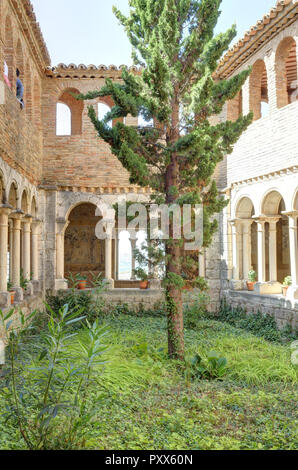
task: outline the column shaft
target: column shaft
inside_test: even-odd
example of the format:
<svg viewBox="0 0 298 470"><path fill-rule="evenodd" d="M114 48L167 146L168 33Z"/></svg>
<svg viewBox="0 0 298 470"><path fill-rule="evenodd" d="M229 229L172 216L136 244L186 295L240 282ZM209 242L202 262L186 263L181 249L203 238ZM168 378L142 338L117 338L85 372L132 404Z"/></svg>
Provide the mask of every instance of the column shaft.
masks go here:
<svg viewBox="0 0 298 470"><path fill-rule="evenodd" d="M130 239L131 243L131 280L135 280L136 278L134 272L134 271L136 267L135 251L136 247L136 240L134 239Z"/></svg>
<svg viewBox="0 0 298 470"><path fill-rule="evenodd" d="M265 249L265 222L263 221L259 221L257 222L258 232L258 281L262 283L266 281L266 262L265 254L266 256Z"/></svg>
<svg viewBox="0 0 298 470"><path fill-rule="evenodd" d="M64 279L64 232L62 233L57 233L56 238L56 279Z"/></svg>
<svg viewBox="0 0 298 470"><path fill-rule="evenodd" d="M111 236L107 235L107 237L105 240L105 278L108 280L112 279L112 240Z"/></svg>
<svg viewBox="0 0 298 470"><path fill-rule="evenodd" d="M240 274L240 242L239 223L237 222L233 222L232 225L232 240L233 260L233 279L235 280L239 280Z"/></svg>
<svg viewBox="0 0 298 470"><path fill-rule="evenodd" d="M31 268L30 264L31 258L31 245L30 241L31 231L31 221L26 221L23 225L23 264L24 278L28 280L30 280L31 274Z"/></svg>
<svg viewBox="0 0 298 470"><path fill-rule="evenodd" d="M11 280L14 287L20 287L20 245L21 223L21 218L13 218L13 236L12 259L12 278Z"/></svg>
<svg viewBox="0 0 298 470"><path fill-rule="evenodd" d="M251 258L251 227L252 221L246 221L244 222L243 223L243 279L247 280L248 278L248 274L251 268L252 261Z"/></svg>
<svg viewBox="0 0 298 470"><path fill-rule="evenodd" d="M36 282L39 278L39 270L38 245L38 239L39 235L38 230L39 226L35 223L33 221L32 228L32 279Z"/></svg>
<svg viewBox="0 0 298 470"><path fill-rule="evenodd" d="M7 264L8 242L8 211L4 211L0 213L0 292L7 292Z"/></svg>
<svg viewBox="0 0 298 470"><path fill-rule="evenodd" d="M289 236L290 250L291 270L292 282L293 286L297 286L298 284L298 253L297 230L297 216L289 216Z"/></svg>
<svg viewBox="0 0 298 470"><path fill-rule="evenodd" d="M270 279L268 280L276 282L277 280L277 232L276 227L277 221L271 221L269 224L269 275Z"/></svg>

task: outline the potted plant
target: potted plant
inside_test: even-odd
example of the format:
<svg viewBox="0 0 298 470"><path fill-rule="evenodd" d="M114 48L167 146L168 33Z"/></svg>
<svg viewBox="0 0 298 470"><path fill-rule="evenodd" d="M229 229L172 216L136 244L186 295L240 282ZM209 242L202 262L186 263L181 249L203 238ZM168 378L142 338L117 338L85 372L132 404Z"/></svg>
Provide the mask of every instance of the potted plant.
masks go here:
<svg viewBox="0 0 298 470"><path fill-rule="evenodd" d="M135 276L140 280L139 288L142 290L145 290L149 288L149 276L144 269L140 268L136 268L134 271Z"/></svg>
<svg viewBox="0 0 298 470"><path fill-rule="evenodd" d="M77 279L78 281L77 288L80 290L85 290L87 286L87 278L86 276L78 275Z"/></svg>
<svg viewBox="0 0 298 470"><path fill-rule="evenodd" d="M250 270L248 273L248 277L247 286L248 291L253 291L256 283L256 272L254 270Z"/></svg>
<svg viewBox="0 0 298 470"><path fill-rule="evenodd" d="M14 290L11 282L9 280L7 287L8 285L8 292L10 293L11 299L11 305L15 304L14 303L15 295L15 290Z"/></svg>
<svg viewBox="0 0 298 470"><path fill-rule="evenodd" d="M292 284L292 278L291 276L287 276L287 278L286 276L283 282L283 294L286 298L288 289Z"/></svg>

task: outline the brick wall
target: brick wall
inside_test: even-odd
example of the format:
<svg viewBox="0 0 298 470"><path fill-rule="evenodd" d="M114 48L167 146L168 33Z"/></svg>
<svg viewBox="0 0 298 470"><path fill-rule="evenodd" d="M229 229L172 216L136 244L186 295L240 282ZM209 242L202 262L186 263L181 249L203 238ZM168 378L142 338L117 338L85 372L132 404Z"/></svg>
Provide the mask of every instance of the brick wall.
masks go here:
<svg viewBox="0 0 298 470"><path fill-rule="evenodd" d="M97 108L98 99L85 103L82 115L82 133L69 136L56 136L56 105L62 95L65 103L65 90L70 89L84 93L101 87L104 83L104 79L53 79L49 78L44 81L42 106L43 114L44 144L44 169L43 179L45 184L55 184L67 186L99 187L103 186L109 187L125 186L129 185L129 177L127 172L116 157L112 154L108 145L98 137L88 115L88 104Z"/></svg>
<svg viewBox="0 0 298 470"><path fill-rule="evenodd" d="M234 148L234 152L228 156L227 172L228 176L228 184L267 174L276 171L288 168L298 164L298 101L275 111L268 116L254 122L240 138Z"/></svg>

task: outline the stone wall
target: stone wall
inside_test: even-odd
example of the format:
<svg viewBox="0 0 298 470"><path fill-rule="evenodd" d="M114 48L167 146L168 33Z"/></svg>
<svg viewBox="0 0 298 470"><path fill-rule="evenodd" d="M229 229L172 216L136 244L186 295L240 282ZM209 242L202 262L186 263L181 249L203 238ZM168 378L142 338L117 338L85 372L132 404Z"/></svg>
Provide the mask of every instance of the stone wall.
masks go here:
<svg viewBox="0 0 298 470"><path fill-rule="evenodd" d="M27 316L33 312L35 310L39 312L43 312L45 310L45 306L43 302L44 299L42 294L38 295L29 297L25 297L23 301L13 307L17 310L16 311L15 313L12 317L13 322L14 320L13 326L17 327L19 324L19 317L17 311L21 309L23 313L26 317ZM2 327L0 324L0 340L5 338L4 337L3 330L2 331ZM3 313L6 313L10 311L12 307L8 307L10 308L2 309Z"/></svg>
<svg viewBox="0 0 298 470"><path fill-rule="evenodd" d="M279 328L283 328L287 325L291 325L294 331L298 329L298 301L293 305L290 301L283 297L278 295L273 296L259 295L250 292L226 290L222 293L222 297L226 299L228 304L234 307L240 307L247 310L248 313L254 313L261 312L269 315L275 318L276 321Z"/></svg>

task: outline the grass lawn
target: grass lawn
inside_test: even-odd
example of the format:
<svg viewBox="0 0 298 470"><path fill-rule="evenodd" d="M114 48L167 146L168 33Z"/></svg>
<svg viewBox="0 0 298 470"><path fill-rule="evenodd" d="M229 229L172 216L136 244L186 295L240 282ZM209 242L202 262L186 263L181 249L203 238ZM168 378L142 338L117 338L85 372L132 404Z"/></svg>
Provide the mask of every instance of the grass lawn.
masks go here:
<svg viewBox="0 0 298 470"><path fill-rule="evenodd" d="M98 383L92 391L94 397L101 393L101 407L91 426L85 446L88 449L122 450L127 449L163 450L284 449L297 449L297 368L291 364L291 346L271 343L221 322L201 319L195 329L186 330L185 336L187 353L189 357L197 353L204 356L213 349L228 359L228 369L222 381L212 381L200 380L188 382L178 364L167 359L166 350L167 333L165 318L121 315L104 319L110 331L105 340L109 343L104 370L99 369ZM0 449L20 449L24 446L17 430L0 418ZM79 331L78 336L72 340L71 348L75 351L78 340L84 341L83 333ZM0 402L2 411L5 404Z"/></svg>

